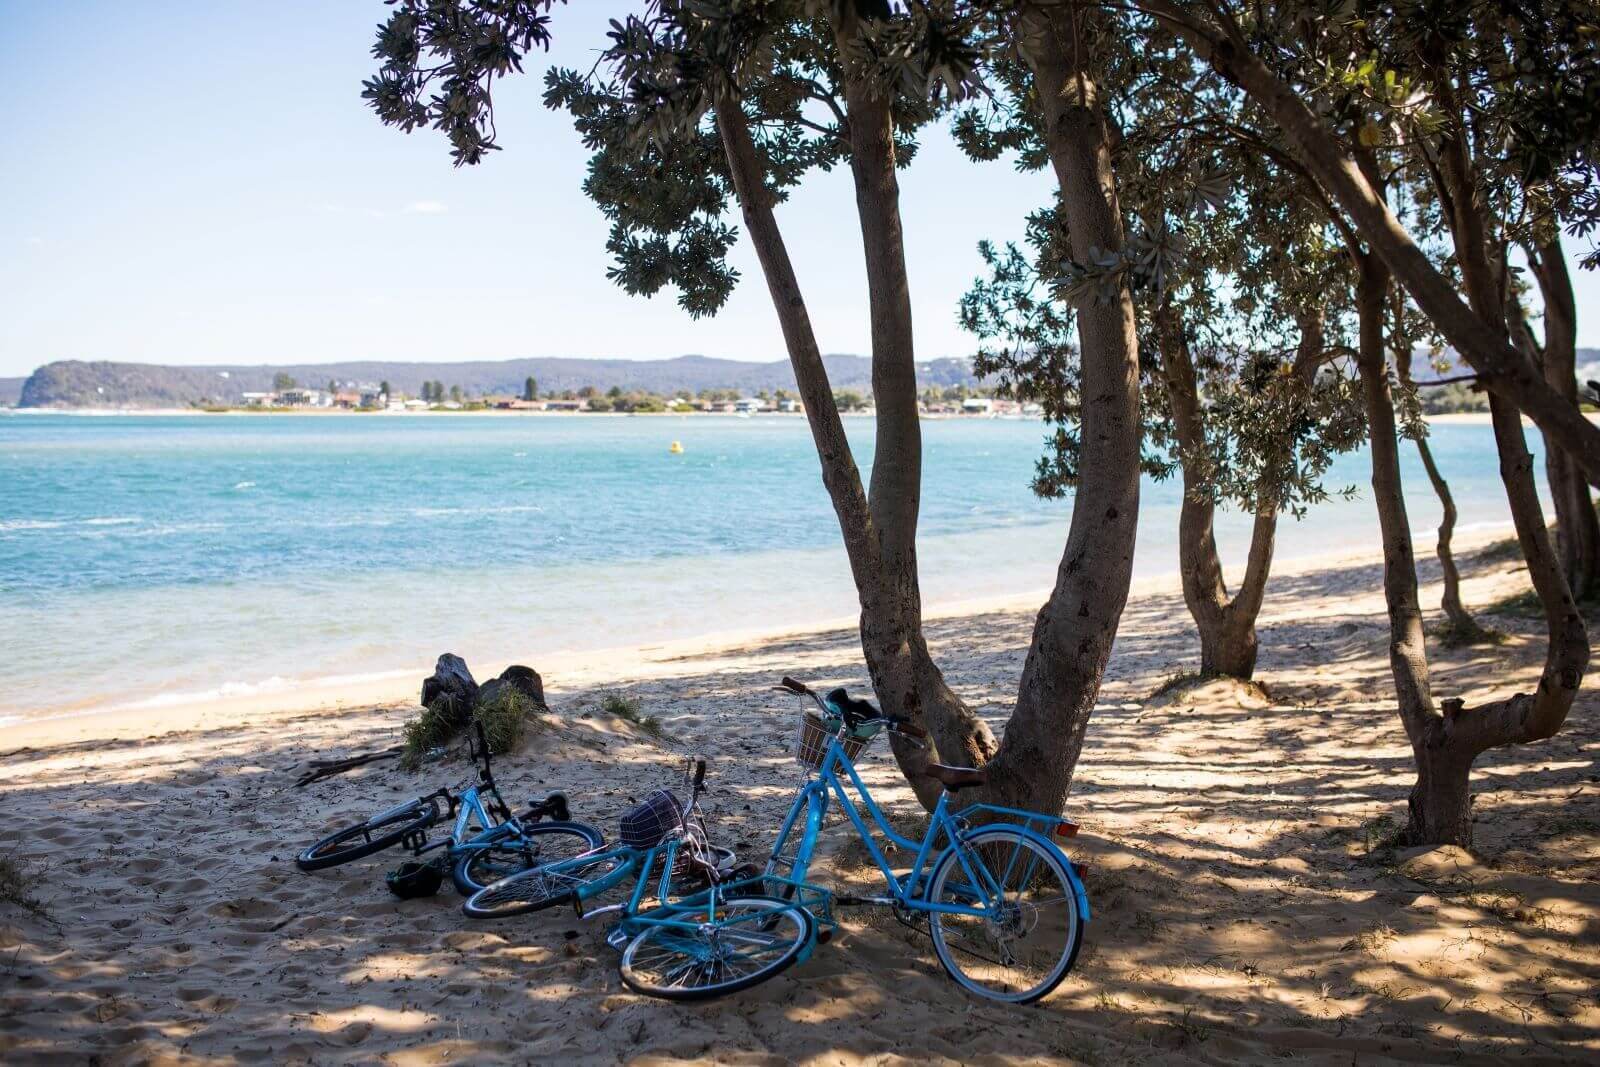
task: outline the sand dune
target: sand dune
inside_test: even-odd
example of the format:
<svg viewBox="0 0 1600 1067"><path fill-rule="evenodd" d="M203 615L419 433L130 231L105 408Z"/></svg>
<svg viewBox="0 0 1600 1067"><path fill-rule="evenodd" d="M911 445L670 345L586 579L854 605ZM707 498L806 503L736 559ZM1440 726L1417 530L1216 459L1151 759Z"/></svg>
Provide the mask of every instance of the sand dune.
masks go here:
<svg viewBox="0 0 1600 1067"><path fill-rule="evenodd" d="M1593 1062L1600 1054L1600 735L1592 686L1554 743L1488 754L1478 765L1478 851L1399 852L1385 843L1409 785L1406 739L1388 705L1387 638L1377 563L1357 560L1289 568L1273 580L1262 637L1266 707L1222 686L1150 698L1161 682L1192 664L1195 643L1175 590L1149 589L1132 601L1071 800L1095 916L1075 974L1043 1005L1018 1010L970 1000L943 976L926 943L879 912L845 911L843 933L802 966L750 993L701 1006L680 1007L626 993L600 928L559 912L497 924L470 924L447 889L436 899L398 902L380 884L393 856L304 876L291 856L324 828L465 774L460 761L409 774L383 763L299 790L291 782L306 759L391 744L411 709L392 706L295 713L197 707L151 736L125 719L32 724L0 758L1 850L40 875L45 916L0 904L0 1058L8 1062L598 1062L1023 1063L1045 1058L1092 1063ZM555 717L500 769L509 799L560 786L574 793L578 815L610 830L634 796L671 778L676 759L693 750L711 758L709 817L715 835L747 856L761 853L798 776L787 754L797 708L767 688L780 673L863 686L855 635L845 628L717 649L620 656L547 681ZM1002 724L1032 615L1007 609L941 619L929 635L953 685ZM1495 617L1510 639L1496 648L1435 651L1439 689L1480 695L1534 684L1540 650L1533 620ZM1468 599L1482 605L1526 582L1511 563L1469 560ZM900 819L918 814L881 746L861 761L868 781ZM608 689L636 696L667 730L660 740L599 710ZM863 886L868 872L835 824L825 879Z"/></svg>

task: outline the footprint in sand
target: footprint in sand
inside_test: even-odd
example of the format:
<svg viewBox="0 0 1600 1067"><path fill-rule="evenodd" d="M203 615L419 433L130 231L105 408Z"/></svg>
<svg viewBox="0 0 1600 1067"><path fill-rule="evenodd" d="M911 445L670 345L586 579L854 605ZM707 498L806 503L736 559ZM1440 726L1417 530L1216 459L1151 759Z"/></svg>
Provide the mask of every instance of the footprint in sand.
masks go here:
<svg viewBox="0 0 1600 1067"><path fill-rule="evenodd" d="M240 921L276 918L282 916L282 909L276 902L250 897L241 897L220 902L207 909L207 914L227 920Z"/></svg>
<svg viewBox="0 0 1600 1067"><path fill-rule="evenodd" d="M178 999L186 1004L199 1010L214 1014L220 1014L231 1010L239 1003L237 999L202 988L180 988L177 992Z"/></svg>

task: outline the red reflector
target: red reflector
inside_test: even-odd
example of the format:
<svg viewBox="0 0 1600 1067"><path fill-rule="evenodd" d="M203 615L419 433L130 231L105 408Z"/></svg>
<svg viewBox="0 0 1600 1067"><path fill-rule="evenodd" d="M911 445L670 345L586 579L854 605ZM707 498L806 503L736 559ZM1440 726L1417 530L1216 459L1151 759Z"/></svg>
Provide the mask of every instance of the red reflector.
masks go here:
<svg viewBox="0 0 1600 1067"><path fill-rule="evenodd" d="M1076 823L1066 820L1060 820L1053 832L1053 836L1060 839L1070 838L1077 835L1079 827Z"/></svg>

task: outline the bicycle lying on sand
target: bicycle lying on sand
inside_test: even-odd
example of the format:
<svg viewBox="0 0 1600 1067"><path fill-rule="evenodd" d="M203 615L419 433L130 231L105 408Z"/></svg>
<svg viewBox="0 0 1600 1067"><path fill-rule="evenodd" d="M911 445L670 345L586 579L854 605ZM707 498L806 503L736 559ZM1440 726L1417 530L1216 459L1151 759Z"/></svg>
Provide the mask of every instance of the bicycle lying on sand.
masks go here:
<svg viewBox="0 0 1600 1067"><path fill-rule="evenodd" d="M707 765L695 760L686 805L665 789L652 793L622 817L619 845L584 856L555 861L508 877L472 895L462 907L473 918L503 918L572 903L581 918L618 915L606 938L621 954L619 969L623 982L638 992L675 1000L703 999L748 988L806 957L816 937L812 915L791 903L746 892L735 897L718 891L723 884L736 883L748 887L761 881L755 867L737 867L733 852L710 844L698 808ZM629 882L633 886L625 902L594 908L588 903Z"/></svg>
<svg viewBox="0 0 1600 1067"><path fill-rule="evenodd" d="M584 823L571 821L566 795L558 791L532 801L525 810L514 815L501 796L493 777L488 744L481 723L475 722L468 736L469 754L477 769L476 781L458 792L447 786L332 833L299 853L295 862L304 871L316 871L347 863L401 844L418 857L442 848L457 890L467 896L510 874L597 849L605 843L602 832ZM429 843L427 831L442 818L455 820L447 837Z"/></svg>

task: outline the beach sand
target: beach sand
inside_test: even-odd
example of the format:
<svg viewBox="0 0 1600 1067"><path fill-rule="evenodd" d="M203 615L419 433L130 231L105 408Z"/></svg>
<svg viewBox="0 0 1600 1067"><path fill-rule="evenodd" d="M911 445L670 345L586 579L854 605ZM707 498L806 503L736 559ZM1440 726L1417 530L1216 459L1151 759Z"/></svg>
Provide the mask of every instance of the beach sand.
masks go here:
<svg viewBox="0 0 1600 1067"><path fill-rule="evenodd" d="M1554 742L1488 753L1477 762L1477 853L1389 848L1411 781L1409 750L1392 706L1379 561L1365 557L1286 563L1273 578L1261 627L1263 702L1222 685L1155 698L1153 692L1196 661L1194 633L1171 578L1142 583L1130 603L1069 802L1095 916L1075 971L1050 999L1026 1009L972 1000L942 974L926 941L874 910L844 910L842 932L806 963L748 993L702 1005L678 1006L627 993L602 930L562 910L489 925L467 921L448 887L435 899L396 901L380 882L395 854L308 876L292 866L294 852L329 828L467 774L459 759L412 774L381 763L298 790L292 782L306 760L391 745L413 707L322 695L295 709L239 702L12 724L0 737L1 851L35 873L45 916L0 903L0 1060L10 1063L448 1062L1021 1063L1047 1059L1088 1063L1593 1063L1600 1054L1600 703L1591 684ZM788 754L800 708L769 687L782 675L866 688L855 632L847 625L789 636L617 652L540 668L554 714L498 771L508 800L559 786L573 794L575 814L613 832L618 813L649 788L671 782L682 754L710 759L708 815L714 838L753 858L765 849L799 774ZM930 643L952 686L1002 727L1038 600L949 613L929 624ZM1543 650L1537 621L1495 614L1504 645L1432 651L1437 690L1477 701L1535 684ZM1465 556L1467 601L1480 607L1527 586L1520 564L1490 553ZM900 823L921 825L882 743L860 760L865 778ZM870 884L847 827L833 821L821 878L845 887ZM660 739L600 710L609 690L635 698L665 729Z"/></svg>

